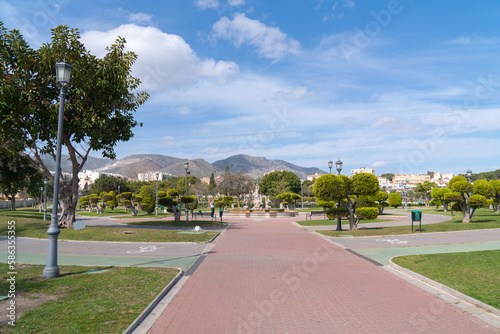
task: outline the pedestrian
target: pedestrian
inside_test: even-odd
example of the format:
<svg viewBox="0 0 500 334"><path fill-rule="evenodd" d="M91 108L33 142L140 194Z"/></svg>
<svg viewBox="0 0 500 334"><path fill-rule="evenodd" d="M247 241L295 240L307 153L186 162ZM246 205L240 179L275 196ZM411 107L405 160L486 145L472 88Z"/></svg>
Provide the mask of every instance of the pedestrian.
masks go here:
<svg viewBox="0 0 500 334"><path fill-rule="evenodd" d="M212 218L214 217L215 205L213 199L210 203L211 212L211 216Z"/></svg>

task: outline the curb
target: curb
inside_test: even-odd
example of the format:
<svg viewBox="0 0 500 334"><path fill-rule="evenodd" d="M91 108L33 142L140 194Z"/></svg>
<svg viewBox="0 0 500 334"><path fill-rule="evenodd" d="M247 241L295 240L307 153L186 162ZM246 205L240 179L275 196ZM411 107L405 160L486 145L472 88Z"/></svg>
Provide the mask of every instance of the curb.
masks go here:
<svg viewBox="0 0 500 334"><path fill-rule="evenodd" d="M184 274L183 270L177 267L180 271L175 277L160 293L144 310L132 323L122 334L131 334L134 330L138 328L145 319L168 293L177 283Z"/></svg>
<svg viewBox="0 0 500 334"><path fill-rule="evenodd" d="M387 267L389 270L393 270L405 275L408 281L415 285L422 287L422 285L433 290L433 294L450 303L457 306L471 314L496 327L496 328L500 328L500 310L469 296L462 293L445 285L394 263L391 258ZM452 302L447 298L443 298L442 293L447 294L457 299L459 302Z"/></svg>

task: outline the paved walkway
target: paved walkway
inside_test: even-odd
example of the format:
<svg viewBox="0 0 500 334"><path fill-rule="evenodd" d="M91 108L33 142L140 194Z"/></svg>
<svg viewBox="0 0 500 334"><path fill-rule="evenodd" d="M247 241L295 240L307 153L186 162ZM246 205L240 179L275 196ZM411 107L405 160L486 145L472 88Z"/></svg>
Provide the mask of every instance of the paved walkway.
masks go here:
<svg viewBox="0 0 500 334"><path fill-rule="evenodd" d="M496 333L496 329L475 317L409 283L354 254L292 224L290 219L271 219L263 221L232 220L230 227L172 301L152 328L151 333L383 333Z"/></svg>

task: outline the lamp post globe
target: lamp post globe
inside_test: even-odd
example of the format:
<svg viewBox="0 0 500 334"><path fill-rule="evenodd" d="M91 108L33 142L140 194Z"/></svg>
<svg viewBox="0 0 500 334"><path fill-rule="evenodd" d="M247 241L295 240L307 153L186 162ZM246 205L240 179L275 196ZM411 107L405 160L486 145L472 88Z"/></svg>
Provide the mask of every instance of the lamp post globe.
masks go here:
<svg viewBox="0 0 500 334"><path fill-rule="evenodd" d="M338 172L338 175L340 175L340 173L342 170L343 162L339 159L338 159L335 164L336 164L336 168Z"/></svg>
<svg viewBox="0 0 500 334"><path fill-rule="evenodd" d="M51 222L47 231L48 239L48 246L46 266L43 270L42 278L55 278L60 276L60 272L57 263L57 243L60 232L58 225L58 211L59 184L61 172L61 153L64 111L66 91L70 86L70 82L72 66L65 62L57 62L55 66L56 68L56 81L57 85L60 89L58 119L56 155L56 162L54 180L53 201Z"/></svg>
<svg viewBox="0 0 500 334"><path fill-rule="evenodd" d="M333 161L331 160L328 161L328 165L330 172L331 175L331 170L333 166Z"/></svg>

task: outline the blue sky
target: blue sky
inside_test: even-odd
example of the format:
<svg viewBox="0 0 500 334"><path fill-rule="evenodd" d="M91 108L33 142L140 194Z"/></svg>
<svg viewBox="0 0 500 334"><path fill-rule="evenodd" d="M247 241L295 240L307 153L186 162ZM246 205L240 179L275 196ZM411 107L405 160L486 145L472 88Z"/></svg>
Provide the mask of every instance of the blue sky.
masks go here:
<svg viewBox="0 0 500 334"><path fill-rule="evenodd" d="M202 158L210 162L240 153L288 161L306 167L317 167L327 171L327 160L344 160L344 172L360 167L374 167L377 174L436 171L462 173L469 168L476 172L500 169L500 19L500 3L491 0L474 3L464 1L360 0L204 0L148 1L0 0L0 18L8 29L20 29L34 48L50 40L50 29L59 24L80 28L85 46L99 57L118 35L126 38L128 48L140 56L132 73L143 80L142 88L151 94L151 99L136 112L136 119L144 124L129 142L119 144L116 149L119 158L138 153L162 154L189 159Z"/></svg>

